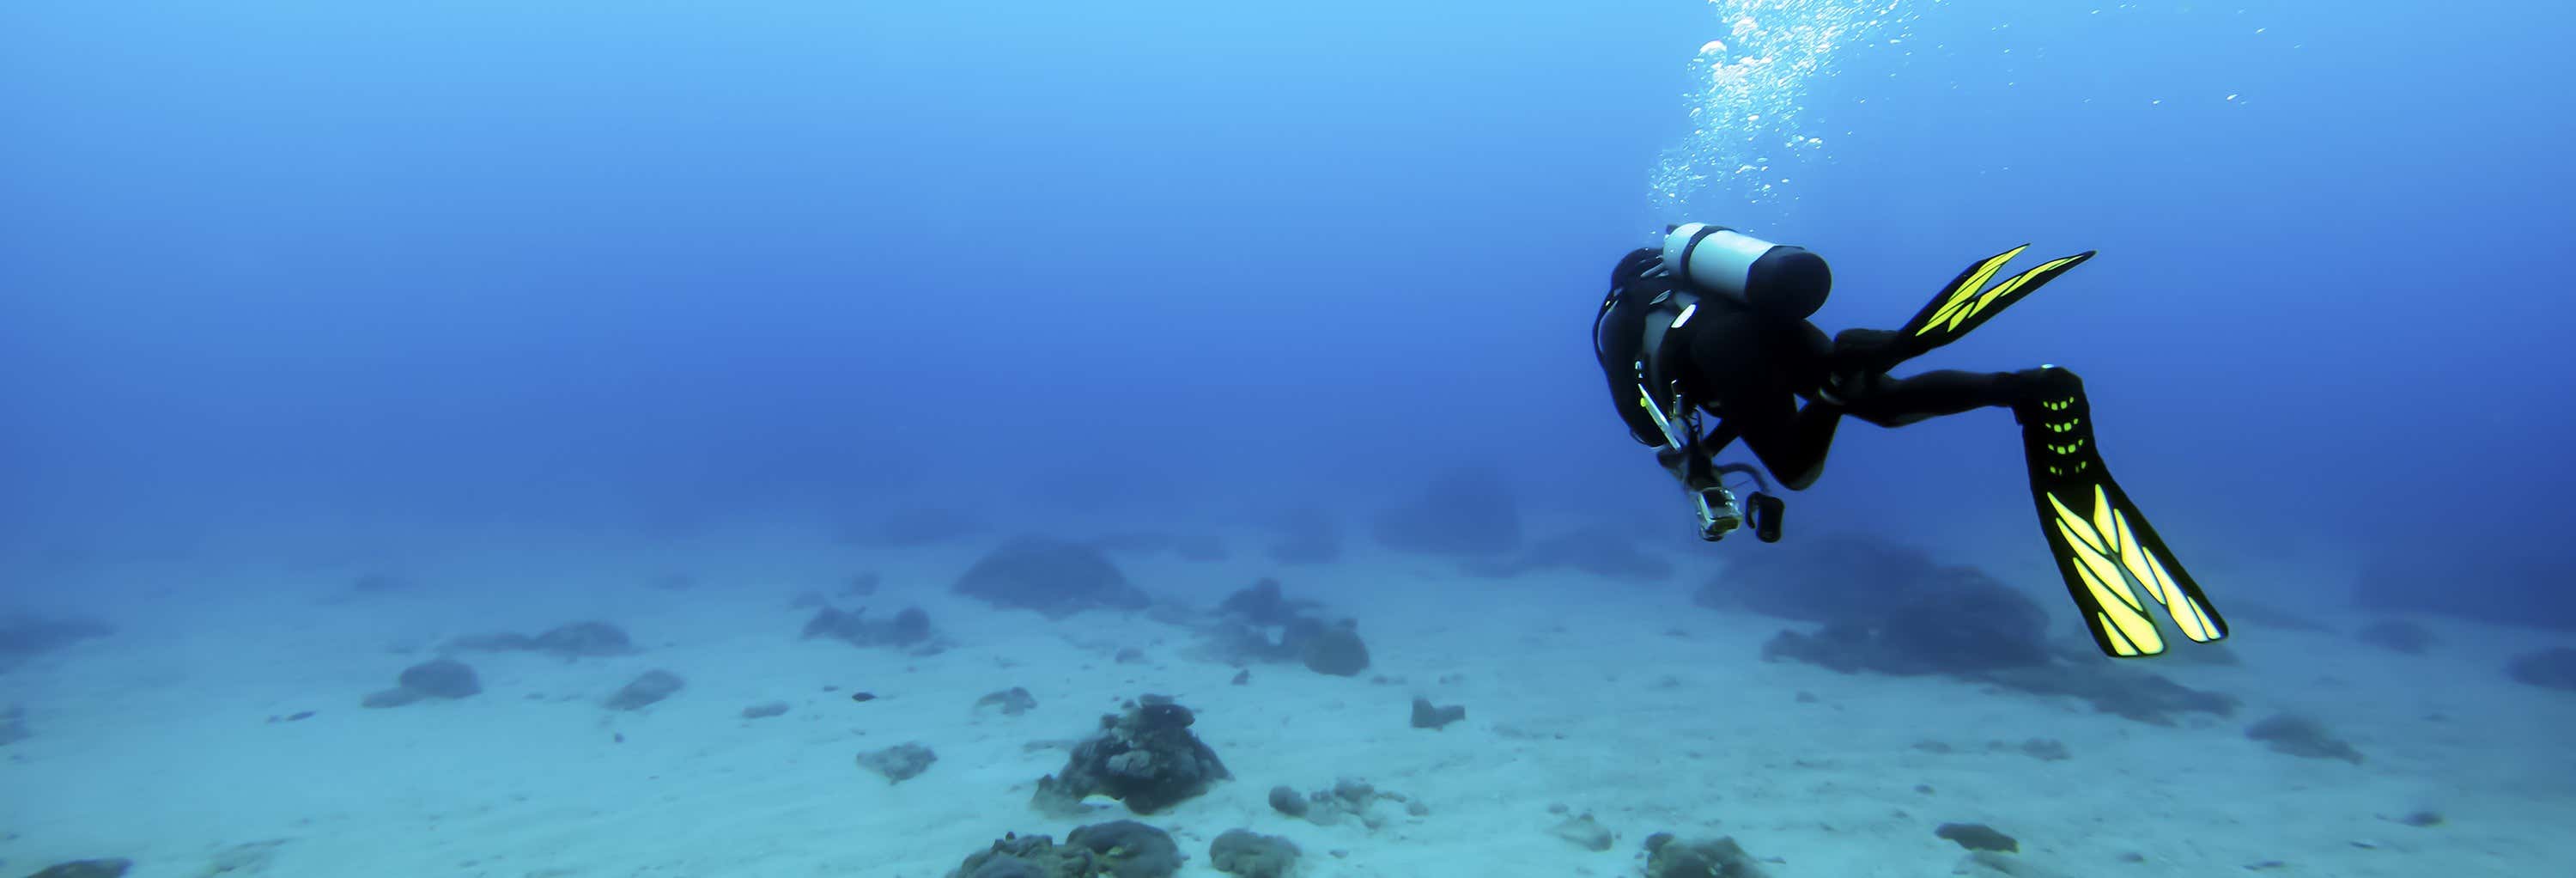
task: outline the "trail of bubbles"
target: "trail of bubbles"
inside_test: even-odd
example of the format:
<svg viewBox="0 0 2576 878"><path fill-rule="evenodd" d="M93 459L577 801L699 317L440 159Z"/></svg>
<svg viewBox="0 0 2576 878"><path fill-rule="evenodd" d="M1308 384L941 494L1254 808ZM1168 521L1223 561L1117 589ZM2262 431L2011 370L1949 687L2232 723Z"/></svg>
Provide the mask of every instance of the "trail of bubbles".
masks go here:
<svg viewBox="0 0 2576 878"><path fill-rule="evenodd" d="M1708 199L1726 202L1719 212L1731 213L1742 204L1763 204L1791 197L1782 191L1793 165L1822 153L1825 143L1801 127L1801 111L1811 81L1834 75L1837 52L1862 40L1902 41L1916 16L1910 7L1920 0L1707 0L1725 35L1706 43L1690 63L1696 88L1687 95L1692 130L1680 143L1664 151L1651 179L1654 215L1679 223L1702 207L1703 193L1716 190Z"/></svg>

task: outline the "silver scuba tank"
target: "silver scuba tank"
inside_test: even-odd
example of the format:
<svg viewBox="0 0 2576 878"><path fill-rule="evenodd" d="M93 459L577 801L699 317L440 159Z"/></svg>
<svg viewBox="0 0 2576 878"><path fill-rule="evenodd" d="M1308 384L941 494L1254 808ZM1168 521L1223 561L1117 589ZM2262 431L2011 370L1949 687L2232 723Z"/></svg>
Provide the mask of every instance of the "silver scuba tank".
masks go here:
<svg viewBox="0 0 2576 878"><path fill-rule="evenodd" d="M1669 227L1662 243L1662 264L1698 288L1739 298L1765 314L1785 319L1804 319L1819 310L1831 291L1831 270L1820 256L1799 247L1772 243L1728 228L1698 222Z"/></svg>

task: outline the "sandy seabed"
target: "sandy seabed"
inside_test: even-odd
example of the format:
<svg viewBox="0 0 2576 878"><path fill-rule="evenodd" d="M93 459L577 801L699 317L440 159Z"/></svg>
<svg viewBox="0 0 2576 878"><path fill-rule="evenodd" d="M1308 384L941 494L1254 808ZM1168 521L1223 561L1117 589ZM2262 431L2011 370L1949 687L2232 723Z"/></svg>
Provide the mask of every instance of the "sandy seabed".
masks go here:
<svg viewBox="0 0 2576 878"><path fill-rule="evenodd" d="M1007 832L1052 834L1132 815L1109 801L1081 819L1049 818L1029 805L1035 780L1064 766L1058 741L1085 736L1124 701L1149 692L1177 697L1235 778L1144 822L1168 830L1190 858L1180 874L1210 876L1208 842L1234 827L1293 839L1306 876L1624 876L1640 874L1647 835L1732 836L1777 878L1976 875L1937 824L1984 822L2017 838L2026 875L2528 876L2566 874L2576 857L2576 759L2565 746L2576 697L2512 684L2499 670L2509 654L2553 643L2546 635L2425 619L2442 643L2423 657L2378 650L2336 633L2238 626L2235 665L2157 664L2154 670L2245 699L2237 716L2159 727L2094 712L2083 703L1988 690L1955 680L1854 675L1759 659L1760 645L1786 623L1692 606L1696 576L1648 586L1555 572L1499 581L1461 576L1445 561L1357 549L1341 564L1281 567L1242 550L1213 563L1121 556L1129 578L1164 599L1203 608L1263 575L1360 622L1374 665L1356 679L1320 675L1293 663L1239 668L1195 657L1196 632L1140 613L1087 612L1056 622L955 597L946 588L991 541L895 551L672 553L590 569L557 556L516 565L505 551L418 571L414 588L356 595L349 570L236 571L100 597L118 631L0 674L0 705L21 704L29 738L0 748L0 874L25 875L66 859L129 857L133 876L940 876ZM534 653L466 653L485 691L470 698L364 710L358 703L449 637L593 619L623 626L640 652L574 660ZM882 591L840 604L927 610L948 647L928 656L797 636L809 612L788 604L865 568L882 574ZM1375 827L1293 820L1266 804L1271 787L1320 788L1355 777L1424 805ZM2364 763L2292 758L2244 737L2246 724L2285 709L2319 718L2366 754ZM933 747L937 763L901 784L859 768L856 754L907 742ZM651 668L678 673L687 688L641 711L608 711L601 700ZM1611 851L1592 852L1550 831L1585 812L1618 834ZM1467 720L1434 732L1408 724L1413 697L1466 706ZM982 694L1019 686L1039 703L1016 717L974 706ZM2019 746L2033 737L2061 741L2071 759L2037 759ZM687 590L647 585L673 570L696 571ZM744 719L747 705L786 702L783 716Z"/></svg>

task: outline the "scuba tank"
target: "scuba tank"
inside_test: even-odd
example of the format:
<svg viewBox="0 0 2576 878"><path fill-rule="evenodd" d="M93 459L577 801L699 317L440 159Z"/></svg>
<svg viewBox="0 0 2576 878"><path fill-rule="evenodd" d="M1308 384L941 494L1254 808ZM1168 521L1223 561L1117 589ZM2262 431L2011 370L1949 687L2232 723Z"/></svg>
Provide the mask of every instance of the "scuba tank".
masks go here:
<svg viewBox="0 0 2576 878"><path fill-rule="evenodd" d="M1721 226L1693 223L1668 227L1662 243L1661 264L1699 289L1739 298L1766 315L1781 319L1803 320L1819 310L1829 295L1831 284L1830 268L1821 257L1800 247L1776 244Z"/></svg>

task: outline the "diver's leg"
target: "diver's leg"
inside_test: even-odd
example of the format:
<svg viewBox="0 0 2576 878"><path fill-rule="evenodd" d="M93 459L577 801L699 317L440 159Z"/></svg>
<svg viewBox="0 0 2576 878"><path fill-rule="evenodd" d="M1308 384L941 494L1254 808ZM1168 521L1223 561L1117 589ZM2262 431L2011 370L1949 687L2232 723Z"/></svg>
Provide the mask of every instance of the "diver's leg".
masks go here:
<svg viewBox="0 0 2576 878"><path fill-rule="evenodd" d="M1882 374L1860 376L1837 385L1835 395L1852 415L1881 427L1900 427L1935 417L1950 415L1985 407L2011 407L2029 395L2036 370L2025 373L1993 373L1941 370L1898 379Z"/></svg>
<svg viewBox="0 0 2576 878"><path fill-rule="evenodd" d="M1844 409L1831 403L1815 402L1791 413L1778 411L1750 423L1738 422L1745 443L1778 481L1789 490L1805 490L1820 477ZM1783 409L1796 406L1792 397L1780 403Z"/></svg>
<svg viewBox="0 0 2576 878"><path fill-rule="evenodd" d="M2099 453L2082 380L2068 369L2046 367L2009 373L1938 371L1900 379L1878 374L1848 377L1827 389L1856 416L1887 428L1984 407L2009 407L2021 427L2030 488L2045 540L2089 631L2105 654L2123 658L2164 652L2164 638L2144 607L2149 600L2161 607L2188 640L2207 642L2226 637L2226 623L2108 470Z"/></svg>
<svg viewBox="0 0 2576 878"><path fill-rule="evenodd" d="M1765 321L1747 311L1722 305L1704 305L1699 318L1690 326L1688 383L1701 403L1708 404L1728 428L1735 430L1777 481L1796 491L1808 487L1819 476L1841 414L1839 406L1818 403L1799 409L1799 389L1821 383L1832 343L1810 323Z"/></svg>

